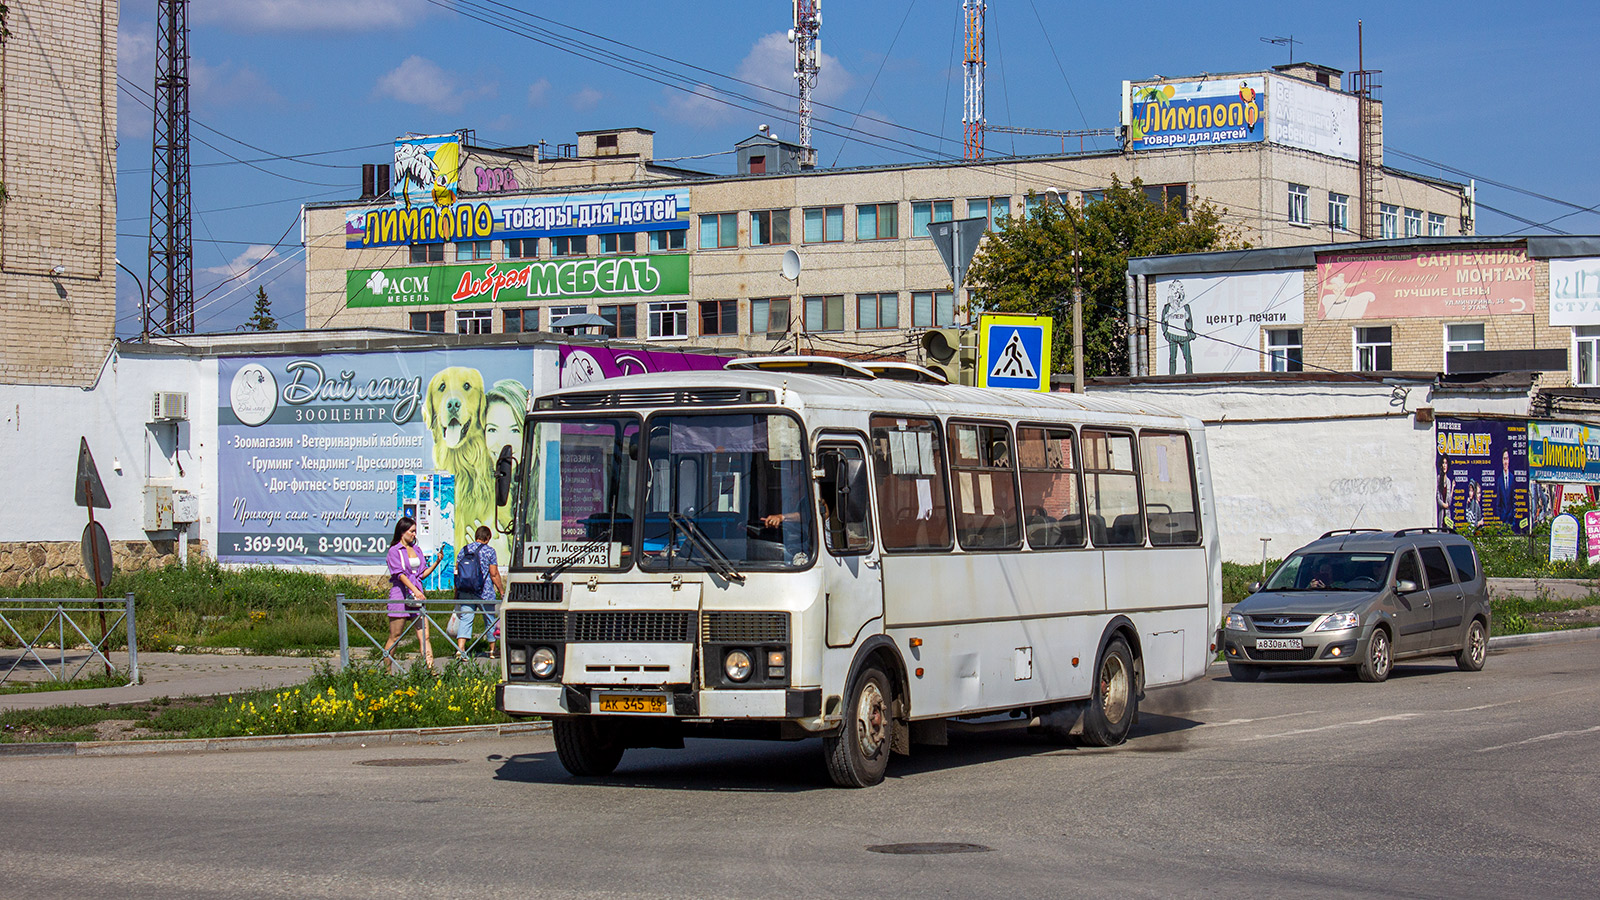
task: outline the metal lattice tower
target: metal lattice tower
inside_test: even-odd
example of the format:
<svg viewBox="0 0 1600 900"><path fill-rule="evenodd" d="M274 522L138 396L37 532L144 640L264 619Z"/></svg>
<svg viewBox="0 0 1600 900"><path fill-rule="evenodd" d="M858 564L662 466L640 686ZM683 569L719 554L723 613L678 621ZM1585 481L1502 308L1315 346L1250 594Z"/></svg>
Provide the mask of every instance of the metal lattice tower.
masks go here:
<svg viewBox="0 0 1600 900"><path fill-rule="evenodd" d="M148 293L144 330L171 334L194 332L194 300L192 275L189 66L187 14L189 0L158 0L149 246Z"/></svg>
<svg viewBox="0 0 1600 900"><path fill-rule="evenodd" d="M964 158L977 160L983 158L986 123L984 100L985 39L984 34L984 21L986 5L982 0L963 0L966 36L964 66Z"/></svg>
<svg viewBox="0 0 1600 900"><path fill-rule="evenodd" d="M820 48L820 0L794 0L793 23L789 36L795 47L795 67L794 74L798 87L798 112L799 142L803 149L802 167L815 167L816 156L812 141L811 121L812 109L812 93L816 86L821 57Z"/></svg>

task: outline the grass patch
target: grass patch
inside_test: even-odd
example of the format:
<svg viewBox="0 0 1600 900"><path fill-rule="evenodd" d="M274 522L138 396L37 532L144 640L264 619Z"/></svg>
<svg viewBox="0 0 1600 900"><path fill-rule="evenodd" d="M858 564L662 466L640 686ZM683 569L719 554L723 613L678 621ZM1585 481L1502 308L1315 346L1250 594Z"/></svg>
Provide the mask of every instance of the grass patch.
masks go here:
<svg viewBox="0 0 1600 900"><path fill-rule="evenodd" d="M9 681L0 687L0 695L68 690L75 690L125 686L129 683L130 677L127 671L113 667L111 674L107 675L103 664L91 662L84 669L86 674L74 679L62 681L53 679L34 681Z"/></svg>

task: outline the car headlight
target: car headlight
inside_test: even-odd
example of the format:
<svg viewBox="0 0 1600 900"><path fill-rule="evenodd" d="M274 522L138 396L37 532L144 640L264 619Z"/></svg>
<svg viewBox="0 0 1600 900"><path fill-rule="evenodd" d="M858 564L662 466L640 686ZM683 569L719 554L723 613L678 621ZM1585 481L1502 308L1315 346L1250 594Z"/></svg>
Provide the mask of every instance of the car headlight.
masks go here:
<svg viewBox="0 0 1600 900"><path fill-rule="evenodd" d="M1231 613L1226 617L1225 624L1225 629L1235 631L1248 631L1244 616L1236 613Z"/></svg>
<svg viewBox="0 0 1600 900"><path fill-rule="evenodd" d="M552 676L556 669L556 659L554 651L548 647L539 647L533 653L531 666L532 674L538 679L546 679Z"/></svg>
<svg viewBox="0 0 1600 900"><path fill-rule="evenodd" d="M1341 612L1328 615L1317 627L1315 631L1329 631L1342 630L1359 627L1360 623L1360 614L1355 612Z"/></svg>
<svg viewBox="0 0 1600 900"><path fill-rule="evenodd" d="M753 669L752 659L746 651L737 649L729 651L725 656L724 665L726 676L733 682L745 682L750 676Z"/></svg>

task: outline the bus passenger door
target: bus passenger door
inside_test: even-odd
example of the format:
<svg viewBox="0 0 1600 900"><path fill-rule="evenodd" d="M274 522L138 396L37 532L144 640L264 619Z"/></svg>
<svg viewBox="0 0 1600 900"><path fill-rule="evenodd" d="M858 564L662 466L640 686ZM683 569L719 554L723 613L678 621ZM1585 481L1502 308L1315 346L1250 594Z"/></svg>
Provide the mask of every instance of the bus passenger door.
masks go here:
<svg viewBox="0 0 1600 900"><path fill-rule="evenodd" d="M826 607L826 642L829 647L850 647L867 625L883 617L882 570L871 518L872 507L864 446L857 438L819 441L817 458L820 475L817 481L818 508L821 515L823 542L828 552L822 561Z"/></svg>

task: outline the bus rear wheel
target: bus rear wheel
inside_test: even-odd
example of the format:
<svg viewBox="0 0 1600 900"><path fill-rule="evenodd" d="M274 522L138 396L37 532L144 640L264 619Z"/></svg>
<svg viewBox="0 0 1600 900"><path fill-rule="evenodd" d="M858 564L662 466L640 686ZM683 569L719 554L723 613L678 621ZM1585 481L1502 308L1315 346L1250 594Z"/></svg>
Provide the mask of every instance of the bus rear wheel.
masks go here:
<svg viewBox="0 0 1600 900"><path fill-rule="evenodd" d="M860 788L878 784L883 780L891 750L893 730L892 711L893 694L888 677L877 666L868 666L861 671L850 688L842 726L836 734L824 738L824 751L830 778L840 787Z"/></svg>
<svg viewBox="0 0 1600 900"><path fill-rule="evenodd" d="M565 769L574 776L603 776L612 773L619 763L625 749L613 723L585 717L563 717L555 719L552 725L553 736L560 761Z"/></svg>
<svg viewBox="0 0 1600 900"><path fill-rule="evenodd" d="M1132 655L1123 637L1115 637L1105 647L1097 670L1093 696L1084 715L1082 735L1085 743L1095 746L1108 747L1121 744L1127 737L1137 713L1137 690Z"/></svg>

